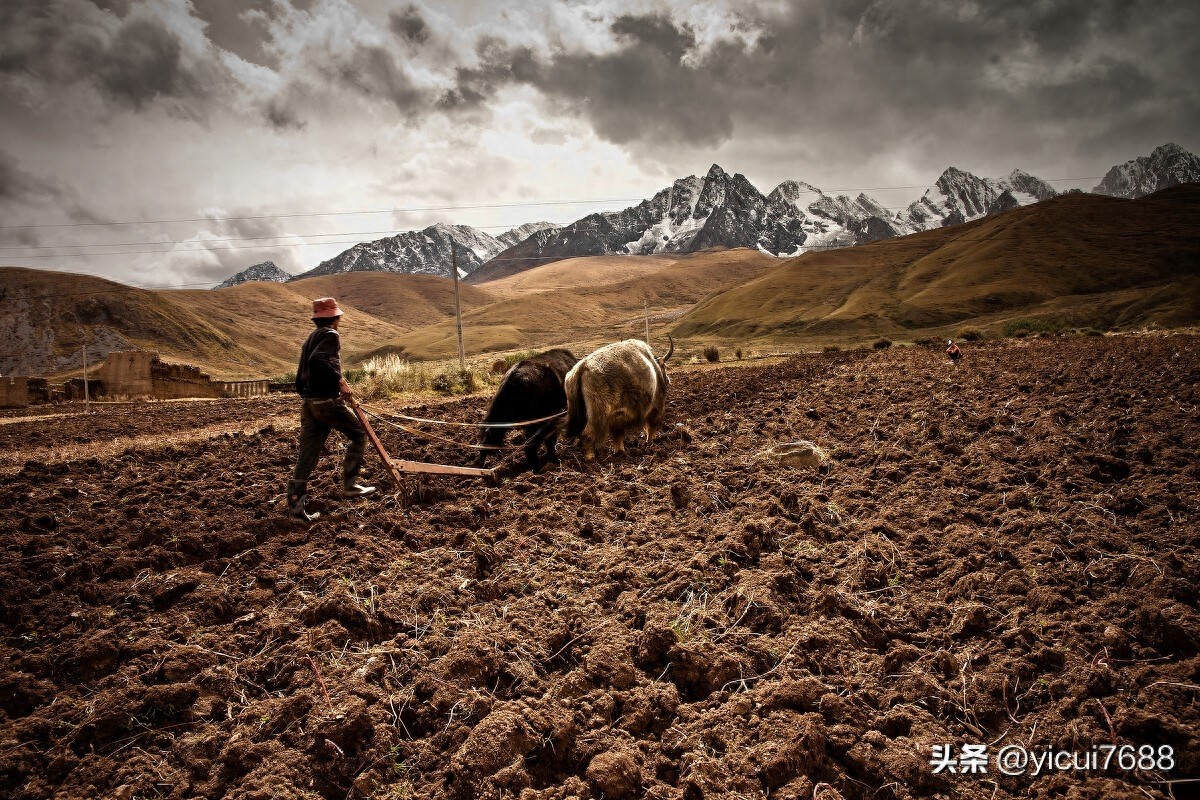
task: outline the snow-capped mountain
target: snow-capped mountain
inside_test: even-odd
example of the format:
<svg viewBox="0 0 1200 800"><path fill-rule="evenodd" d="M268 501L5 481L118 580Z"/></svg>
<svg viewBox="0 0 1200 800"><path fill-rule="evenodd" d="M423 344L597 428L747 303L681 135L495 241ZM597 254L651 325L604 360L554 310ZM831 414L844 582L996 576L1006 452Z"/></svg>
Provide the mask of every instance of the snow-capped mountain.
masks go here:
<svg viewBox="0 0 1200 800"><path fill-rule="evenodd" d="M510 247L520 243L532 235L539 232L558 229L560 226L553 223L541 222L527 223L512 229L501 234L495 238L506 247Z"/></svg>
<svg viewBox="0 0 1200 800"><path fill-rule="evenodd" d="M998 180L982 178L951 166L939 177L934 186L897 216L900 232L909 233L964 222L1049 198L1059 194L1047 182L1020 170L1015 170L1006 177Z"/></svg>
<svg viewBox="0 0 1200 800"><path fill-rule="evenodd" d="M714 247L751 247L776 256L792 256L813 250L853 246L963 222L1052 198L1060 194L1046 181L1018 169L1001 178L984 178L955 167L947 168L921 197L896 213L869 196L830 195L802 181L786 180L765 196L741 174L729 174L715 163L703 177L693 175L677 180L648 199L621 211L594 213L561 228L548 223L530 223L494 238L467 226L442 225L357 245L305 274L315 275L362 270L374 270L449 275L450 241L456 242L460 268L469 275L468 282L481 283L559 259L583 256L620 254L687 253ZM1113 168L1095 191L1131 198L1183 182L1200 180L1200 158L1170 143L1141 158Z"/></svg>
<svg viewBox="0 0 1200 800"><path fill-rule="evenodd" d="M691 176L680 179L642 203L619 212L596 213L561 228L530 237L503 252L471 276L471 282L482 282L558 259L591 255L690 252L712 247L752 247L777 256L792 256L810 250L852 246L968 220L1056 195L1047 182L1018 170L999 180L984 179L950 167L925 196L897 215L864 193L855 198L828 195L812 185L798 181L785 181L765 196L742 175L728 173L715 163L704 177Z"/></svg>
<svg viewBox="0 0 1200 800"><path fill-rule="evenodd" d="M451 253L453 249L460 270L468 274L507 247L506 241L518 237L521 229L517 228L495 237L466 225L447 225L439 223L418 231L403 232L398 235L356 245L298 277L307 277L361 271L374 271L449 276L452 262ZM530 223L527 227L532 227L535 233L550 223Z"/></svg>
<svg viewBox="0 0 1200 800"><path fill-rule="evenodd" d="M562 228L541 231L500 254L482 270L473 274L469 282L490 280L550 261L578 256L612 254L647 254L663 252L690 252L715 246L738 247L756 247L767 212L767 199L741 175L730 175L714 164L704 179L693 176L680 179L642 203L618 212L604 212L592 214Z"/></svg>
<svg viewBox="0 0 1200 800"><path fill-rule="evenodd" d="M223 289L249 282L259 281L272 282L288 282L293 276L280 268L272 261L265 261L246 268L217 285L213 289Z"/></svg>
<svg viewBox="0 0 1200 800"><path fill-rule="evenodd" d="M1200 158L1174 143L1167 143L1156 148L1148 157L1142 156L1111 168L1100 183L1093 189L1093 193L1133 199L1183 183L1200 181Z"/></svg>

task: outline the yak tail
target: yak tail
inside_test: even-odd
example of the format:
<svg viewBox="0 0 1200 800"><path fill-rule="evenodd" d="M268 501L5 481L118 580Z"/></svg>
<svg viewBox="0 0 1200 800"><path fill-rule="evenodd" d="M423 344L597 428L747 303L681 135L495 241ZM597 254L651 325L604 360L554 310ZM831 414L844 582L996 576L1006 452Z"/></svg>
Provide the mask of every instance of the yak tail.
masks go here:
<svg viewBox="0 0 1200 800"><path fill-rule="evenodd" d="M659 360L660 364L666 365L666 363L672 355L674 350L674 344L673 339L669 333L667 333L669 342L669 348L667 352Z"/></svg>
<svg viewBox="0 0 1200 800"><path fill-rule="evenodd" d="M567 415L565 429L565 435L570 438L577 437L581 435L586 425L587 419L587 411L584 399L582 383L583 370L578 369L572 369L567 376L564 387L567 399Z"/></svg>

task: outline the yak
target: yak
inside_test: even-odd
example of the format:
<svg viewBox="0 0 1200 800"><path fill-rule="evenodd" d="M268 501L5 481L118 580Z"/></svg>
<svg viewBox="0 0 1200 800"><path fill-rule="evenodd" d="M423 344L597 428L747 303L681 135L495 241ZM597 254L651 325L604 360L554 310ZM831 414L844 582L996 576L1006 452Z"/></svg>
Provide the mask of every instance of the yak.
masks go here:
<svg viewBox="0 0 1200 800"><path fill-rule="evenodd" d="M594 460L596 450L611 436L616 452L624 452L624 439L628 430L640 428L649 441L661 428L669 379L664 368L674 349L673 340L668 336L671 345L663 357L657 358L647 343L633 338L603 346L582 359L568 372L565 381L567 408L565 432L568 437L581 437L585 460Z"/></svg>
<svg viewBox="0 0 1200 800"><path fill-rule="evenodd" d="M505 374L484 418L484 423L509 423L540 419L558 414L566 408L564 377L577 362L577 358L566 349L556 348L517 362ZM545 444L548 460L557 460L555 449L560 428L559 420L553 419L523 426L525 435L524 452L529 465L536 470L541 464L539 452L541 445ZM504 443L509 427L487 427L481 435L480 445L496 449ZM477 459L478 466L484 464L488 450L481 450Z"/></svg>

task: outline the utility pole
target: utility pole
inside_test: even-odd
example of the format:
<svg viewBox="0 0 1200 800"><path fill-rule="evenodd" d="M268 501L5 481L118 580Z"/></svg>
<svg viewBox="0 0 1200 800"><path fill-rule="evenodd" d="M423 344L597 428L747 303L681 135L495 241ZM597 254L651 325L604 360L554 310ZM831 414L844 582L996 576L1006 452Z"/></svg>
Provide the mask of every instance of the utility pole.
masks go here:
<svg viewBox="0 0 1200 800"><path fill-rule="evenodd" d="M68 311L67 313L73 317L80 328L81 334L81 342L82 372L85 406L85 414L90 413L90 396L87 372L88 367L87 344L87 332L82 322L74 312Z"/></svg>
<svg viewBox="0 0 1200 800"><path fill-rule="evenodd" d="M459 291L459 279L456 255L456 249L453 240L451 240L452 272L453 278L458 344L460 367L460 373L466 373L461 313Z"/></svg>
<svg viewBox="0 0 1200 800"><path fill-rule="evenodd" d="M87 371L88 369L88 360L86 342L86 333L81 345L82 349L82 360L83 382L85 405L85 414L90 413L90 396Z"/></svg>

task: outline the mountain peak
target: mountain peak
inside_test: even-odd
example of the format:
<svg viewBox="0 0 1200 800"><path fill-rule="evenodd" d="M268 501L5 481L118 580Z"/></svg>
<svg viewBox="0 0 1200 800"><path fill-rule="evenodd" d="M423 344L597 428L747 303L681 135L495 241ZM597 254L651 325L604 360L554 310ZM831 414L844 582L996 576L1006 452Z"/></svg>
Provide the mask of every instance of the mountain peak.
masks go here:
<svg viewBox="0 0 1200 800"><path fill-rule="evenodd" d="M1092 190L1098 194L1134 199L1183 183L1200 181L1200 158L1171 141L1155 148L1149 156L1141 156L1111 168L1100 183Z"/></svg>
<svg viewBox="0 0 1200 800"><path fill-rule="evenodd" d="M441 223L423 230L356 245L308 274L371 270L446 275L452 252L472 282L483 282L559 259L583 256L621 254L688 253L707 248L753 248L779 256L795 256L809 251L855 245L973 220L1054 197L1059 193L1047 182L1018 168L1002 178L983 178L956 166L948 166L922 196L898 213L865 194L830 196L811 184L785 179L766 197L742 174L730 173L714 162L705 174L679 178L637 204L618 211L595 212L562 227L536 222L494 237L466 226ZM1200 180L1200 164L1190 173L1195 157L1170 142L1132 165L1169 176L1157 181L1156 188L1188 180Z"/></svg>
<svg viewBox="0 0 1200 800"><path fill-rule="evenodd" d="M1151 158L1162 158L1180 155L1190 155L1190 153L1174 142L1169 142L1155 148L1151 154Z"/></svg>
<svg viewBox="0 0 1200 800"><path fill-rule="evenodd" d="M706 175L706 180L718 179L728 177L728 173L721 167L715 163L711 165L711 166Z"/></svg>
<svg viewBox="0 0 1200 800"><path fill-rule="evenodd" d="M293 276L279 268L273 261L268 260L248 267L215 286L214 289L225 289L245 283L258 281L265 282L288 282Z"/></svg>

